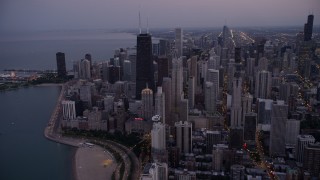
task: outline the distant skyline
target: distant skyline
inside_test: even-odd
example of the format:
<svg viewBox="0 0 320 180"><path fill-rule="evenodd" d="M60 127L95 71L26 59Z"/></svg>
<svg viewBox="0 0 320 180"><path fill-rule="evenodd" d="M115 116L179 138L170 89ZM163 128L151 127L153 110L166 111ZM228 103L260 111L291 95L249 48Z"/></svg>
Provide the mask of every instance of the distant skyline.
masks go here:
<svg viewBox="0 0 320 180"><path fill-rule="evenodd" d="M312 11L315 17L314 21L314 25L320 25L320 0L196 0L162 0L160 1L150 0L55 0L0 0L0 31L22 31L45 30L93 29L111 29L138 28L138 12L141 11L142 29L146 29L148 17L149 21L149 28L155 28L194 27L220 27L226 24L231 27L244 26L289 26L298 25L302 27L307 20L307 17Z"/></svg>

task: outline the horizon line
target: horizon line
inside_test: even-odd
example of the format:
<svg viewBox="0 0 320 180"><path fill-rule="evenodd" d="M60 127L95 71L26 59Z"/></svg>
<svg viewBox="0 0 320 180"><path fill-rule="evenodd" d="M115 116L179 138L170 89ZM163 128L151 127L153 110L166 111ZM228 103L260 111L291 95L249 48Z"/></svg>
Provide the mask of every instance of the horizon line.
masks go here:
<svg viewBox="0 0 320 180"><path fill-rule="evenodd" d="M132 27L122 27L108 28L98 27L96 28L78 28L54 29L38 29L18 30L0 30L0 33L11 33L30 32L41 32L60 31L83 31L96 30L115 31L119 31L130 30L128 31L136 30L138 34L140 28ZM279 28L292 27L296 28L301 27L301 31L303 31L303 25L262 25L242 26L232 26L228 25L229 28ZM209 29L216 29L224 27L222 26L181 26L181 28L186 29L202 29L200 28ZM150 30L165 29L172 29L172 30L177 27L172 26L170 27L149 27L149 32ZM320 24L314 24L313 27L320 27Z"/></svg>

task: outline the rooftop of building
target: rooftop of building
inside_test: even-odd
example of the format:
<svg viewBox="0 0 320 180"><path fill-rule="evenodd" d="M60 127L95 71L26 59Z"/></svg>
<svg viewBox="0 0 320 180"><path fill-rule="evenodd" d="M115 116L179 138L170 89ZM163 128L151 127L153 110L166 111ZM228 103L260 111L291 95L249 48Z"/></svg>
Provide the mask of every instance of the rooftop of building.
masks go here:
<svg viewBox="0 0 320 180"><path fill-rule="evenodd" d="M222 132L218 131L207 130L206 133L209 134L222 134L220 133Z"/></svg>
<svg viewBox="0 0 320 180"><path fill-rule="evenodd" d="M320 142L316 142L318 143L310 143L307 148L312 149L320 150Z"/></svg>
<svg viewBox="0 0 320 180"><path fill-rule="evenodd" d="M141 94L153 94L153 91L147 87L146 88L142 90Z"/></svg>
<svg viewBox="0 0 320 180"><path fill-rule="evenodd" d="M312 140L316 139L311 135L298 135L297 138L300 139L314 139Z"/></svg>

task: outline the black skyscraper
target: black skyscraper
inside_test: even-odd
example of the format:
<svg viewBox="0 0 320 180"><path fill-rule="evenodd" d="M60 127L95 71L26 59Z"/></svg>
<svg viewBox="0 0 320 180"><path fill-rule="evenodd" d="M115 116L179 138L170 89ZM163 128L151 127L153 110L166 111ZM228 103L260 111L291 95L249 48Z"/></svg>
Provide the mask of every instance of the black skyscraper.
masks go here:
<svg viewBox="0 0 320 180"><path fill-rule="evenodd" d="M141 99L141 92L146 86L148 83L148 87L153 90L154 93L155 91L154 76L152 53L152 44L151 35L149 34L139 34L137 37L137 48L136 69L136 99Z"/></svg>
<svg viewBox="0 0 320 180"><path fill-rule="evenodd" d="M235 63L241 63L241 48L239 47L235 47Z"/></svg>
<svg viewBox="0 0 320 180"><path fill-rule="evenodd" d="M164 76L165 77L169 77L169 61L167 57L163 56L164 57L160 57L157 62L158 64L158 77L157 86L161 86L163 81Z"/></svg>
<svg viewBox="0 0 320 180"><path fill-rule="evenodd" d="M67 73L66 72L65 56L65 54L61 52L57 52L59 53L56 53L56 57L57 67L58 77L65 78Z"/></svg>
<svg viewBox="0 0 320 180"><path fill-rule="evenodd" d="M307 22L304 26L304 40L306 41L310 41L312 36L313 25L314 15L310 15L308 16L308 20Z"/></svg>
<svg viewBox="0 0 320 180"><path fill-rule="evenodd" d="M112 84L113 84L118 81L120 80L120 66L109 66L108 69L109 75L108 82Z"/></svg>

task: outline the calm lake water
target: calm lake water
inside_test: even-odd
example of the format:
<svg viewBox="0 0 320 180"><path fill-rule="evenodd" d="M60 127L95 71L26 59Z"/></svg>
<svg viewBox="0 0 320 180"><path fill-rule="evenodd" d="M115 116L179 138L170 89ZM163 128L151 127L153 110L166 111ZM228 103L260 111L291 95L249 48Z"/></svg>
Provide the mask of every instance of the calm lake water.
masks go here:
<svg viewBox="0 0 320 180"><path fill-rule="evenodd" d="M33 87L3 92L0 93L0 180L18 180L22 179L39 180L68 180L73 179L72 164L75 149L71 147L53 142L45 139L43 133L48 121L55 106L60 91L60 87ZM121 48L134 47L136 43L136 36L125 33L110 33L103 31L69 31L67 32L42 32L11 34L0 34L0 72L4 69L14 68L23 69L34 69L39 70L56 69L56 61L55 56L56 52L60 51L66 54L67 69L71 69L72 61L83 59L86 53L91 53L93 61L99 61L106 60L112 57L115 49Z"/></svg>
<svg viewBox="0 0 320 180"><path fill-rule="evenodd" d="M60 51L65 53L66 59L67 69L72 69L72 62L83 59L86 53L91 53L93 61L101 61L110 59L114 54L115 49L133 47L136 45L136 36L128 33L108 33L110 32L100 31L87 31L47 32L40 32L12 34L0 34L0 70L14 68L43 70L50 69L56 69L56 58L55 54Z"/></svg>
<svg viewBox="0 0 320 180"><path fill-rule="evenodd" d="M60 92L60 87L32 87L30 88L25 88L4 92L0 92L0 110L1 114L0 123L0 160L0 180L7 180L31 179L36 180L61 180L68 180L73 179L72 168L72 160L75 149L71 147L53 142L46 139L43 134L45 126L46 126L53 110Z"/></svg>

